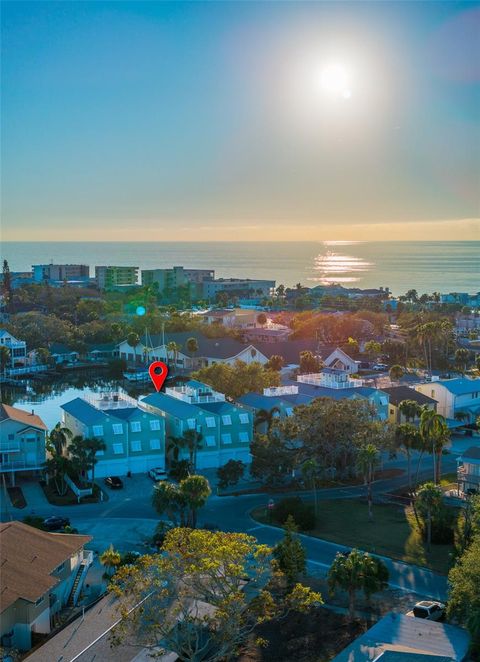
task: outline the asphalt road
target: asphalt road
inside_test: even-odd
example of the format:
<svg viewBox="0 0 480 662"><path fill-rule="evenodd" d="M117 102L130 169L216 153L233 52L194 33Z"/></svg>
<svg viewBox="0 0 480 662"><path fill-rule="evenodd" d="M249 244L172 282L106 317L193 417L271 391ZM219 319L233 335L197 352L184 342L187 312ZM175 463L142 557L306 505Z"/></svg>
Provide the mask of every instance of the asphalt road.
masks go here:
<svg viewBox="0 0 480 662"><path fill-rule="evenodd" d="M39 497L38 502L34 503L34 492L29 499L29 507L22 511L16 511L15 516L20 518L28 514L42 515L59 514L70 518L71 522L79 531L94 536L90 547L101 552L111 544L122 551L130 550L145 551L147 539L151 536L159 519L150 502L152 483L146 476L134 476L130 479L125 479L125 489L116 491L109 491L109 500L103 503L62 507L51 506ZM273 545L282 538L283 532L278 528L260 524L250 517L250 512L255 508L267 505L270 495L265 494L220 497L212 496L200 514L200 524L213 523L223 530L251 533L263 544ZM390 574L390 582L392 586L414 592L420 596L445 600L447 588L446 578L426 569L385 558ZM303 535L302 541L306 549L310 574L324 575L338 551L349 549L327 541ZM365 494L364 486L318 490L318 499L354 498ZM395 478L378 481L373 485L373 491L376 496L402 488L406 482L406 475ZM420 475L422 480L430 479L432 471L431 458L427 457ZM444 456L443 472L452 471L456 466L454 456ZM276 501L281 498L282 494L273 495ZM306 498L313 493L302 493Z"/></svg>

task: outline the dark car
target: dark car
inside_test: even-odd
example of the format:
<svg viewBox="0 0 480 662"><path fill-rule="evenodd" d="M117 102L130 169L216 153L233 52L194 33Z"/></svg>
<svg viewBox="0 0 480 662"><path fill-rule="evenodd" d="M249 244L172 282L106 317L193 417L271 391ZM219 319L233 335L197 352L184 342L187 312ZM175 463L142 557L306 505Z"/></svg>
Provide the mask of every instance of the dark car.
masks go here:
<svg viewBox="0 0 480 662"><path fill-rule="evenodd" d="M62 529L70 525L70 519L57 516L51 516L46 518L43 522L43 525L47 531L57 531Z"/></svg>
<svg viewBox="0 0 480 662"><path fill-rule="evenodd" d="M105 479L105 484L111 488L112 489L119 489L123 488L123 481L117 476L110 476L106 478Z"/></svg>

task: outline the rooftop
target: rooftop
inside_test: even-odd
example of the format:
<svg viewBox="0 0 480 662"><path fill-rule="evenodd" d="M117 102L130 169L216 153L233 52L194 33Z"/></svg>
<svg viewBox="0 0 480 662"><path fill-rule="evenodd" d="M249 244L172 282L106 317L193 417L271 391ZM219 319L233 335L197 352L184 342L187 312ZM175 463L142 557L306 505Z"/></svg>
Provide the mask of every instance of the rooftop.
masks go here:
<svg viewBox="0 0 480 662"><path fill-rule="evenodd" d="M383 391L389 394L390 398L389 399L390 403L396 406L406 400L412 400L416 402L420 405L429 404L437 404L436 400L414 389L404 385L382 388Z"/></svg>
<svg viewBox="0 0 480 662"><path fill-rule="evenodd" d="M471 379L464 377L437 381L432 383L434 384L443 386L448 390L455 395L459 395L468 394L476 391L480 391L480 378Z"/></svg>
<svg viewBox="0 0 480 662"><path fill-rule="evenodd" d="M20 599L34 602L59 582L57 578L50 576L54 570L91 540L91 536L49 533L17 521L0 523L0 531L2 542L0 549L0 613Z"/></svg>
<svg viewBox="0 0 480 662"><path fill-rule="evenodd" d="M47 426L39 416L34 414L33 411L30 413L18 408L3 404L0 404L0 422L6 420L13 420L20 423L43 430L47 430Z"/></svg>

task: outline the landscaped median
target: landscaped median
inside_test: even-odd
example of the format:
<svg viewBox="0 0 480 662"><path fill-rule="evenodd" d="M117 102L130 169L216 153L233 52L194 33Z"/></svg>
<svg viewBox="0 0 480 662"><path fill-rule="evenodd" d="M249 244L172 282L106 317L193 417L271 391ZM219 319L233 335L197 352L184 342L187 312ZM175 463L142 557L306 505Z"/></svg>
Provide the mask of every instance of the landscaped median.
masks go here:
<svg viewBox="0 0 480 662"><path fill-rule="evenodd" d="M442 574L447 574L454 550L454 544L433 544L430 553L416 522L412 507L394 504L375 504L373 510L373 521L369 522L367 502L354 499L342 499L340 500L318 500L318 512L313 529L303 532L308 535L349 547L355 547L362 550L431 569ZM251 516L258 522L282 526L275 518L275 508L270 511L266 506L252 510Z"/></svg>
<svg viewBox="0 0 480 662"><path fill-rule="evenodd" d="M108 500L108 495L96 484L93 485L93 491L91 495L82 497L79 502L77 495L69 488L67 489L65 494L59 495L52 481L48 483L44 481L40 481L40 485L49 503L58 506L67 506L90 503L95 503Z"/></svg>

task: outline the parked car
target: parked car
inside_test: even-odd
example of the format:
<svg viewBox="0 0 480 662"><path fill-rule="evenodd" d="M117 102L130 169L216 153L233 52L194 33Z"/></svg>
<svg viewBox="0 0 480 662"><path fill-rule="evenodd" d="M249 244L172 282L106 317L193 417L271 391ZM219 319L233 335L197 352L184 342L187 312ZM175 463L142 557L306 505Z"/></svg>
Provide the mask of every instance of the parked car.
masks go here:
<svg viewBox="0 0 480 662"><path fill-rule="evenodd" d="M412 611L407 612L407 616L411 616L428 620L438 621L444 617L445 611L445 605L442 603L434 601L421 601L416 603Z"/></svg>
<svg viewBox="0 0 480 662"><path fill-rule="evenodd" d="M117 476L110 476L105 478L105 484L111 488L112 489L119 489L123 488L123 481Z"/></svg>
<svg viewBox="0 0 480 662"><path fill-rule="evenodd" d="M148 471L148 476L153 480L156 482L159 481L164 481L168 479L168 475L166 471L161 468L157 467L158 468L153 468Z"/></svg>
<svg viewBox="0 0 480 662"><path fill-rule="evenodd" d="M388 365L379 363L380 364L375 364L372 369L375 371L382 372L388 370Z"/></svg>
<svg viewBox="0 0 480 662"><path fill-rule="evenodd" d="M43 522L43 526L49 531L57 531L62 529L70 525L70 519L57 516L51 516L46 518L45 518Z"/></svg>

